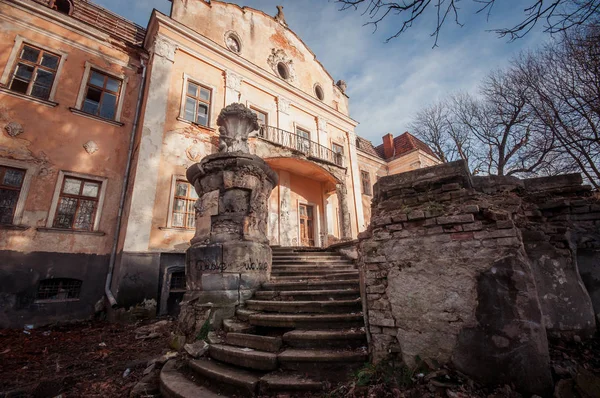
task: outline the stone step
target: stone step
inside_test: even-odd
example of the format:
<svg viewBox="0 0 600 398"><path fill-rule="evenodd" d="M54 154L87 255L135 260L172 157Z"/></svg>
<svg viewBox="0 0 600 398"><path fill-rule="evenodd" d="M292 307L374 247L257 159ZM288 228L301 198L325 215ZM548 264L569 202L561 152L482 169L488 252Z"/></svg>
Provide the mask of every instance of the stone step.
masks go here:
<svg viewBox="0 0 600 398"><path fill-rule="evenodd" d="M247 322L249 318L249 316L255 313L256 313L256 311L252 311L245 308L237 308L236 311L236 316L240 321Z"/></svg>
<svg viewBox="0 0 600 398"><path fill-rule="evenodd" d="M272 266L272 271L310 271L308 272L317 271L332 271L352 269L353 270L358 269L352 264L324 264L320 265L308 264L277 264Z"/></svg>
<svg viewBox="0 0 600 398"><path fill-rule="evenodd" d="M234 319L225 319L223 322L223 328L226 332L243 333L251 333L254 331L254 327L248 323L244 322Z"/></svg>
<svg viewBox="0 0 600 398"><path fill-rule="evenodd" d="M304 290L296 291L298 290L284 291L257 291L254 296L254 299L258 299L267 300L271 299L284 300L297 300L301 301L312 300L323 301L327 300L346 299L352 299L360 297L360 292L358 288L354 289L311 290Z"/></svg>
<svg viewBox="0 0 600 398"><path fill-rule="evenodd" d="M321 301L278 301L256 300L247 300L246 305L248 309L258 311L285 313L348 313L354 311L358 312L362 309L360 298L353 300L343 300Z"/></svg>
<svg viewBox="0 0 600 398"><path fill-rule="evenodd" d="M283 340L288 346L296 348L319 348L358 347L367 346L365 328L353 328L355 329L337 330L296 330L288 332L283 335Z"/></svg>
<svg viewBox="0 0 600 398"><path fill-rule="evenodd" d="M359 285L359 279L351 279L340 281L333 280L319 281L297 281L291 282L287 281L279 282L275 281L262 283L263 290L276 290L280 291L287 290L287 291L294 290L317 290L330 289L357 288Z"/></svg>
<svg viewBox="0 0 600 398"><path fill-rule="evenodd" d="M348 367L352 367L352 365L361 365L368 361L368 354L365 349L359 348L360 349L348 350L309 349L287 349L278 355L278 360L281 368L288 370L314 370L321 371L324 369Z"/></svg>
<svg viewBox="0 0 600 398"><path fill-rule="evenodd" d="M199 397L210 398L224 398L220 395L209 390L205 387L201 386L186 378L180 371L175 368L175 361L171 360L164 365L160 373L159 380L161 396L165 398L195 398Z"/></svg>
<svg viewBox="0 0 600 398"><path fill-rule="evenodd" d="M352 262L342 259L318 259L314 258L306 259L292 259L272 258L272 265L286 265L296 264L300 265L305 264L313 264L317 265L322 264L320 265L331 264L333 265L338 264L343 264L345 265L352 264Z"/></svg>
<svg viewBox="0 0 600 398"><path fill-rule="evenodd" d="M305 273L302 275L275 275L272 274L271 281L291 281L314 280L342 280L355 279L359 277L357 270L352 272L344 272L328 274L309 274Z"/></svg>
<svg viewBox="0 0 600 398"><path fill-rule="evenodd" d="M334 260L347 261L346 258L340 255L330 255L332 254L324 255L314 255L294 254L284 255L279 254L272 256L273 260L281 261L288 260L312 260L321 261Z"/></svg>
<svg viewBox="0 0 600 398"><path fill-rule="evenodd" d="M188 363L189 369L202 377L211 381L234 387L254 395L258 389L259 378L263 376L263 373L250 371L227 365L218 361L208 360L193 360ZM199 394L194 397L204 397Z"/></svg>
<svg viewBox="0 0 600 398"><path fill-rule="evenodd" d="M316 392L323 389L323 383L306 377L305 375L297 373L281 372L273 372L263 376L260 380L260 387L261 393L305 392Z"/></svg>
<svg viewBox="0 0 600 398"><path fill-rule="evenodd" d="M330 268L318 268L310 270L299 268L285 267L287 268L273 268L270 276L290 276L319 275L332 275L350 273L356 273L359 271L355 268L349 267L341 267L332 269Z"/></svg>
<svg viewBox="0 0 600 398"><path fill-rule="evenodd" d="M323 314L268 314L258 313L250 316L250 324L257 326L308 329L345 329L355 327L360 327L365 326L362 313Z"/></svg>
<svg viewBox="0 0 600 398"><path fill-rule="evenodd" d="M249 348L243 348L222 344L214 344L209 347L208 354L209 352L210 357L219 361L249 369L269 371L277 369L277 355L273 353L256 350Z"/></svg>
<svg viewBox="0 0 600 398"><path fill-rule="evenodd" d="M249 334L241 333L228 333L225 342L230 345L255 349L261 351L278 353L282 345L282 337L272 337Z"/></svg>

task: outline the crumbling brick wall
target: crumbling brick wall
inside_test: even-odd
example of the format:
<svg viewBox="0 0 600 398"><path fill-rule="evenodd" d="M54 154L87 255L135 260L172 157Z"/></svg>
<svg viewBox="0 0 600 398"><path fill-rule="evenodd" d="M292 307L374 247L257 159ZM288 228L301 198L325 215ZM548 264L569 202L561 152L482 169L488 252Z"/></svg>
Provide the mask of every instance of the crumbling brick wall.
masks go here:
<svg viewBox="0 0 600 398"><path fill-rule="evenodd" d="M598 239L598 219L594 218L596 201L576 176L529 180L501 177L472 177L463 162L456 162L382 178L375 186L371 223L368 230L359 238L359 262L371 354L376 362L390 353L398 352L407 364L412 365L416 356L435 359L443 363L451 362L461 370L484 381L514 383L524 391L544 395L551 391L552 383L549 367L546 328L554 332L589 336L595 326L591 302L577 270L577 246ZM565 199L570 204L557 210L549 204Z"/></svg>

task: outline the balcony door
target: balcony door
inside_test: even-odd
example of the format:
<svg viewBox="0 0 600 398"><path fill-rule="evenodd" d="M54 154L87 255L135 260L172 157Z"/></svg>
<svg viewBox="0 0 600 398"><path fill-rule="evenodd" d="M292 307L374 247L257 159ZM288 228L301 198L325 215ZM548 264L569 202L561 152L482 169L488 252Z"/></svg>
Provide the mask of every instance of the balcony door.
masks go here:
<svg viewBox="0 0 600 398"><path fill-rule="evenodd" d="M308 205L304 204L300 204L299 207L300 238L300 246L315 246L314 233L313 206Z"/></svg>
<svg viewBox="0 0 600 398"><path fill-rule="evenodd" d="M296 137L297 141L296 145L296 149L306 154L309 154L310 148L310 132L301 128L297 127L296 130Z"/></svg>

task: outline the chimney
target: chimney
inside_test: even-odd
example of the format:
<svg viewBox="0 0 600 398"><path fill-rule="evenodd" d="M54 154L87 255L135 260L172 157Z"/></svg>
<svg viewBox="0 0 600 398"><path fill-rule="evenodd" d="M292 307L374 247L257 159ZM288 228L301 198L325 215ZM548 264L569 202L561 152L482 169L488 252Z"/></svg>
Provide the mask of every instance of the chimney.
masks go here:
<svg viewBox="0 0 600 398"><path fill-rule="evenodd" d="M395 152L394 147L394 138L393 134L389 133L382 137L383 142L384 154L384 155L386 159L393 157Z"/></svg>

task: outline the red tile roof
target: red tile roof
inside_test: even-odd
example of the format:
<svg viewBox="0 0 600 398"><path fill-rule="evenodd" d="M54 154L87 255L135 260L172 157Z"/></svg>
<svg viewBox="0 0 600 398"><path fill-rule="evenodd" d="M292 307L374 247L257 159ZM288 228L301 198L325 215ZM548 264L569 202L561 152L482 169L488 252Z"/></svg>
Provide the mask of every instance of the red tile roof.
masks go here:
<svg viewBox="0 0 600 398"><path fill-rule="evenodd" d="M383 157L376 149L373 145L371 141L365 139L357 136L357 140L356 145L357 149L363 152L378 158L384 159Z"/></svg>
<svg viewBox="0 0 600 398"><path fill-rule="evenodd" d="M406 132L394 138L393 142L394 144L394 156L385 160L390 160L395 159L415 150L421 150L426 153L437 158L429 146L422 141L411 134ZM374 148L379 154L381 158L385 159L384 150L384 145L382 144Z"/></svg>

